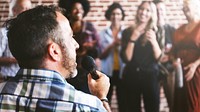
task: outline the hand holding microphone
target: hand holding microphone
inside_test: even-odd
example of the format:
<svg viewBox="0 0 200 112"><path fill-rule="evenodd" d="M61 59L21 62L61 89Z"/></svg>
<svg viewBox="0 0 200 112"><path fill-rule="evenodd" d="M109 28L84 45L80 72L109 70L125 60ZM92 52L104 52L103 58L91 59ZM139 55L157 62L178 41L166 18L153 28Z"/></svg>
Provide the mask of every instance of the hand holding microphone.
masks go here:
<svg viewBox="0 0 200 112"><path fill-rule="evenodd" d="M92 94L96 96L100 99L105 99L107 95L110 85L109 78L104 74L96 70L97 66L96 68L95 62L93 58L89 56L87 56L83 58L81 64L84 69L88 71L91 75L88 76L88 83L89 89Z"/></svg>
<svg viewBox="0 0 200 112"><path fill-rule="evenodd" d="M86 57L83 57L81 64L83 68L89 72L92 76L93 79L96 80L99 78L99 77L96 71L97 70L97 66L96 68L95 62L93 58L89 56L84 56Z"/></svg>

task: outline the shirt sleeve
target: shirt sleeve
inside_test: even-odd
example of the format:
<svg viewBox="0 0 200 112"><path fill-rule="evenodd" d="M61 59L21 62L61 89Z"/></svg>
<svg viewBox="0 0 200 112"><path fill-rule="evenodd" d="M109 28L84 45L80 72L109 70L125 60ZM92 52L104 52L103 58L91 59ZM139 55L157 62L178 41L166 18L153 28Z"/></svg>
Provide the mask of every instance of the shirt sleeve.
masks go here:
<svg viewBox="0 0 200 112"><path fill-rule="evenodd" d="M126 55L125 51L126 53L126 50L130 36L132 32L131 32L130 28L126 29L122 32L122 36L121 43L122 41L121 46L122 44L121 48L120 55L123 62L126 63L128 62Z"/></svg>

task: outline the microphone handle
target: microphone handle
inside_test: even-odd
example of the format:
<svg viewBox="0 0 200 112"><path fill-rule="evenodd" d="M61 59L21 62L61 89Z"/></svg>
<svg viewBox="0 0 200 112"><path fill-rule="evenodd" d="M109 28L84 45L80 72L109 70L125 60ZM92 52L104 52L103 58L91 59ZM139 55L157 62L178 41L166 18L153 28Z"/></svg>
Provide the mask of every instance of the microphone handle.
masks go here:
<svg viewBox="0 0 200 112"><path fill-rule="evenodd" d="M93 70L91 71L90 72L90 73L93 79L95 80L99 79L99 77L96 71L97 70Z"/></svg>

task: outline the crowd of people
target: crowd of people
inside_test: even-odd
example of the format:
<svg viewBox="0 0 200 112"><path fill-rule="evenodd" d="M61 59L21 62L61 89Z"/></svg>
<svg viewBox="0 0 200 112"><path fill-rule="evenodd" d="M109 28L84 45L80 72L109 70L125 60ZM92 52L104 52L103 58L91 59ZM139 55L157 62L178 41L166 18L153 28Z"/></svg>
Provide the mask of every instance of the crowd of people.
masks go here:
<svg viewBox="0 0 200 112"><path fill-rule="evenodd" d="M12 19L6 21L0 31L0 111L79 111L112 112L110 106L114 88L115 86L119 112L141 112L141 101L143 98L144 108L145 112L159 112L160 106L160 87L163 86L169 109L170 112L200 112L200 20L200 0L183 0L183 12L186 18L187 22L176 29L175 27L167 23L166 8L164 0L142 1L137 8L135 18L130 26L126 26L122 24L126 16L126 13L121 4L117 2L110 4L105 12L105 19L111 23L99 32L92 23L84 19L90 10L90 2L87 0L58 0L58 6L53 5L47 6L43 5L32 7L31 0L15 0L12 10L13 14ZM91 56L95 60L98 79L93 79L88 71L83 68L81 64L82 60L86 56ZM183 74L183 87L177 87L177 60L179 58L182 66L181 70Z"/></svg>

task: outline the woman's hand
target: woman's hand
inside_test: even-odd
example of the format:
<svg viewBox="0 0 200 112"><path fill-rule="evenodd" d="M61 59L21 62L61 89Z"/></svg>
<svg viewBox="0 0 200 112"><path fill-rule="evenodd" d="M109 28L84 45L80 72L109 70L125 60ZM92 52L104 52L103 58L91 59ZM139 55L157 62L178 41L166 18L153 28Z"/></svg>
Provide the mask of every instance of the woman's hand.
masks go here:
<svg viewBox="0 0 200 112"><path fill-rule="evenodd" d="M162 56L162 52L160 48L156 38L156 35L155 30L154 32L151 28L150 30L146 31L145 36L145 38L143 38L147 40L144 40L143 41L144 46L146 42L149 41L151 43L154 54L154 56L156 60L160 60L160 56Z"/></svg>
<svg viewBox="0 0 200 112"><path fill-rule="evenodd" d="M97 41L95 40L90 42L85 42L83 43L83 47L86 49L90 49L94 47L96 45Z"/></svg>
<svg viewBox="0 0 200 112"><path fill-rule="evenodd" d="M154 45L155 41L157 44L156 36L155 32L151 29L147 31L146 31L145 35L147 40L153 45Z"/></svg>
<svg viewBox="0 0 200 112"><path fill-rule="evenodd" d="M190 81L194 76L194 74L198 66L195 62L193 63L191 63L185 67L184 66L184 70L188 71L187 72L185 76L186 81Z"/></svg>
<svg viewBox="0 0 200 112"><path fill-rule="evenodd" d="M117 46L121 45L121 40L119 38L115 38L112 44L113 47L117 47Z"/></svg>
<svg viewBox="0 0 200 112"><path fill-rule="evenodd" d="M137 26L136 27L133 32L131 36L130 40L132 40L136 41L141 35L142 34L146 31L145 30L146 24L140 24Z"/></svg>

